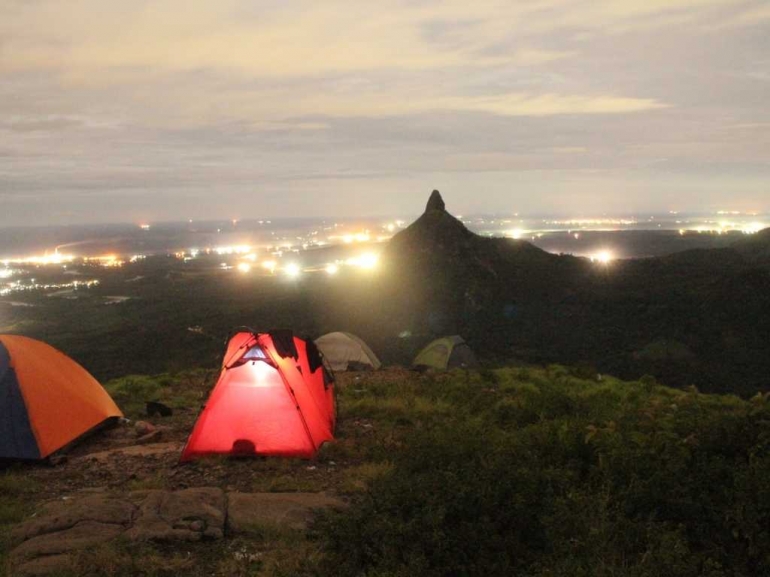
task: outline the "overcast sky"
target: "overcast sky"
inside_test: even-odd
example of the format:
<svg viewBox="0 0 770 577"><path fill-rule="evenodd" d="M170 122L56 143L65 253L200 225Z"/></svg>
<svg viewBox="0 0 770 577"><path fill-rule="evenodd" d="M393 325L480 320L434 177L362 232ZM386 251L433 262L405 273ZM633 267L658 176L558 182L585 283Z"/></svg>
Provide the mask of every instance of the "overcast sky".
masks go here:
<svg viewBox="0 0 770 577"><path fill-rule="evenodd" d="M274 216L411 214L420 211L431 189L441 189L452 212L627 213L666 210L770 210L770 3L766 0L400 0L0 0L0 226Z"/></svg>

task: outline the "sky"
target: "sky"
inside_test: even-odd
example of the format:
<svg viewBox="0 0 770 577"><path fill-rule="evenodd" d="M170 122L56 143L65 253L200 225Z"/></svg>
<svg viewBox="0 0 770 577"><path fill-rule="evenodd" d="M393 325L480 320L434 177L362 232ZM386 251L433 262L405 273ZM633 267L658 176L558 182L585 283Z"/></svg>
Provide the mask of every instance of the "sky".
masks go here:
<svg viewBox="0 0 770 577"><path fill-rule="evenodd" d="M688 210L770 211L770 3L764 0L379 0L0 0L0 226L304 216L369 216L419 213L432 189L440 188L451 212L587 215Z"/></svg>

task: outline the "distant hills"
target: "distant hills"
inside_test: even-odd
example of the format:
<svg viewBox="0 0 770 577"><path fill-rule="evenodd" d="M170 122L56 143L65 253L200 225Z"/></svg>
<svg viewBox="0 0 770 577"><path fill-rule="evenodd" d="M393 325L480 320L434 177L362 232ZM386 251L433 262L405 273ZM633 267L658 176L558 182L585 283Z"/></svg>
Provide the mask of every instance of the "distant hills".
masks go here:
<svg viewBox="0 0 770 577"><path fill-rule="evenodd" d="M523 240L478 237L448 212L439 192L433 190L422 217L392 239L382 257L389 273L381 324L402 334L423 335L461 333L488 359L578 363L633 379L648 373L676 386L695 384L705 390L747 392L770 388L770 229L740 240L729 248L692 250L656 258L621 260L603 264L588 259L548 253Z"/></svg>

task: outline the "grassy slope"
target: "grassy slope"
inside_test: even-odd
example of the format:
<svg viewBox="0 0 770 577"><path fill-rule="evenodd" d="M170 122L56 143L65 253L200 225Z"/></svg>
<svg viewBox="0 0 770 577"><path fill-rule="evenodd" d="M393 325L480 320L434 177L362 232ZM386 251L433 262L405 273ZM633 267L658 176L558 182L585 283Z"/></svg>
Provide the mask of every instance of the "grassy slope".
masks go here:
<svg viewBox="0 0 770 577"><path fill-rule="evenodd" d="M352 507L338 514L324 515L311 533L299 535L267 527L257 528L254 537L166 550L148 546L139 551L119 544L84 554L73 574L106 575L489 575L500 574L569 576L758 575L770 571L770 473L770 407L761 395L747 402L732 396L713 396L661 387L651 380L627 383L608 377L584 380L573 370L557 366L421 376L401 370L341 376L339 387L340 423L337 442L324 448L316 461L208 461L173 474L164 462L149 478L122 477L109 483L117 493L141 486L176 488L181 473L186 483L278 491L327 490L349 497ZM213 376L183 375L115 381L107 385L130 416L139 416L142 402L150 396L182 408L198 401ZM4 535L51 486L59 469L27 469L0 473L0 557ZM181 414L174 423L182 437L195 416ZM87 486L105 481L72 478L67 483Z"/></svg>

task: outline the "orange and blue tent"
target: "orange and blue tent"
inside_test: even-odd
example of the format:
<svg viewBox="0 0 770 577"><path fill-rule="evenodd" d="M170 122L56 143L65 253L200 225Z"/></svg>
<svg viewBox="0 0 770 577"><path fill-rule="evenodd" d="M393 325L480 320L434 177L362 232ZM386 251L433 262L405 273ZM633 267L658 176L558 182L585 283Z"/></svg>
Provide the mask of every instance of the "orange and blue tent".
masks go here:
<svg viewBox="0 0 770 577"><path fill-rule="evenodd" d="M76 362L58 350L43 342L22 336L0 335L0 459L43 459L110 419L122 417L122 413L98 381Z"/></svg>
<svg viewBox="0 0 770 577"><path fill-rule="evenodd" d="M274 331L269 333L239 332L229 340L219 378L195 425L181 456L182 462L209 455L254 456L268 456L312 458L324 442L333 440L336 417L333 377L325 367L320 353L312 341L298 338L289 331Z"/></svg>

